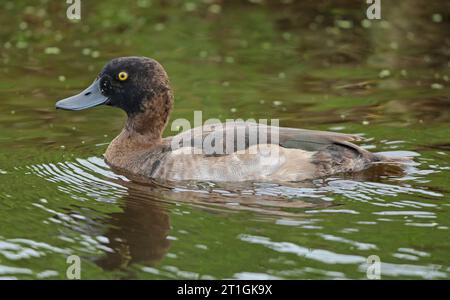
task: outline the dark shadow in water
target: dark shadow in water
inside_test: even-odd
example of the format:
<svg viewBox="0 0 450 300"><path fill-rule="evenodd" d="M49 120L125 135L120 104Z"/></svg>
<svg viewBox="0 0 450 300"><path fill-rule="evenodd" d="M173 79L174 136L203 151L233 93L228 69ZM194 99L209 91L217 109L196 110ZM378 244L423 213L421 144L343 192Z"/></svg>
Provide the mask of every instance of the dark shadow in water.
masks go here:
<svg viewBox="0 0 450 300"><path fill-rule="evenodd" d="M163 186L159 183L149 183L145 185L132 182L121 181L120 183L128 188L128 194L123 197L122 204L123 211L111 214L106 218L108 230L103 235L109 239L108 247L112 249L111 253L106 251L104 256L95 263L106 270L123 269L134 263L142 263L146 265L154 265L164 258L171 245L170 240L167 238L171 229L169 211L166 204L185 203L207 211L230 213L242 210L247 210L267 215L280 216L293 216L302 217L304 213L295 213L283 210L291 208L317 208L330 206L330 202L314 199L308 201L287 199L283 199L273 195L260 195L255 199L256 190L250 194L245 194L249 189L249 183L217 185L207 193L200 191L206 187L200 183L190 183L185 186L182 191L177 191L178 188ZM314 186L311 182L295 183L296 188Z"/></svg>
<svg viewBox="0 0 450 300"><path fill-rule="evenodd" d="M170 220L168 212L161 204L150 199L143 199L141 194L131 188L128 195L123 198L123 212L110 214L111 223L109 224L111 229L104 234L110 241L109 247L113 249L113 252L108 253L96 263L104 269L110 270L124 267L128 267L131 263L142 262L152 265L161 260L166 254L170 246L170 240L167 239L170 229Z"/></svg>

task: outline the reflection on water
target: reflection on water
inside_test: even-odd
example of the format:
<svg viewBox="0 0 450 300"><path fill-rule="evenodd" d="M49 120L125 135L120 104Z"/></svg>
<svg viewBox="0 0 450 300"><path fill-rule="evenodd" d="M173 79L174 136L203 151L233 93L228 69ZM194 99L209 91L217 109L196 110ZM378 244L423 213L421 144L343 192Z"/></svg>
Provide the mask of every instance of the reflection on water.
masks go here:
<svg viewBox="0 0 450 300"><path fill-rule="evenodd" d="M419 169L415 166L390 166L391 172L387 172L386 166L377 166L360 174L346 175L352 178L330 178L304 182L276 184L272 183L223 183L201 182L137 184L111 172L101 158L93 157L86 159L76 159L72 162L61 162L57 164L40 164L27 167L34 174L58 184L59 189L77 201L84 200L77 193L88 195L106 203L120 203L121 211L104 215L100 221L106 229L102 232L92 232L92 225L86 227L88 218L73 211L63 214L48 210L41 204L34 204L54 214L50 219L56 219L78 229L84 239L95 245L96 250L102 250L103 254L92 261L105 270L125 270L135 263L144 264L143 271L174 279L184 273L177 268L161 271L154 268L167 256L177 258L170 250L172 242L178 239L172 235L171 215L180 210L176 208L185 203L202 211L213 213L252 212L265 220L281 226L288 226L311 232L306 234L337 245L346 245L359 254L346 254L320 248L320 243L303 245L299 243L273 241L270 237L241 233L237 237L240 241L266 247L276 252L296 255L307 261L314 261L330 265L348 264L356 266L358 270L365 270L367 255L381 250L377 244L355 240L346 237L351 233L358 232L367 225L373 226L380 223L401 221L405 226L448 228L439 223L435 211L440 205L423 201L404 200L385 202L385 197L398 197L402 195L415 195L441 199L442 194L423 187L412 187L409 183L412 178L417 179L434 171ZM447 271L435 266L418 266L406 264L383 263L383 274L390 276L417 276L425 278L447 278ZM329 215L356 215L352 227L343 228L340 234L330 233L325 217ZM401 261L417 261L430 255L426 252L404 247L396 250L390 255ZM21 249L13 239L14 244L3 246L3 254L10 259L40 256L32 249ZM277 272L276 278L304 275L318 272L326 277L345 278L345 274L307 268L303 270ZM340 207L346 200L364 203L360 210ZM234 278L253 278L260 275L239 273ZM200 278L200 274L192 273L186 278ZM9 254L8 249L17 249L16 253ZM200 249L209 250L207 246L201 245ZM193 234L179 230L185 234Z"/></svg>
<svg viewBox="0 0 450 300"><path fill-rule="evenodd" d="M0 279L65 278L67 255L77 254L82 258L82 278L175 278L194 279L229 278L252 279L290 278L366 278L366 258L371 254L380 256L382 278L449 278L450 269L448 231L450 226L449 157L449 72L448 1L383 1L382 21L364 20L365 1L190 1L139 1L85 2L87 13L79 23L69 23L65 18L65 2L33 1L1 1L0 6L0 212ZM367 139L362 146L372 151L413 156L415 163L401 166L377 165L363 172L296 183L274 183L152 182L143 186L111 171L100 156L123 125L123 113L105 107L75 114L53 110L55 100L80 90L110 58L127 55L142 55L157 58L168 71L175 93L175 109L171 118L192 118L192 110L202 110L206 118L279 118L282 126L362 134Z"/></svg>
<svg viewBox="0 0 450 300"><path fill-rule="evenodd" d="M122 267L126 267L135 262L144 262L152 265L156 262L160 261L166 254L170 246L170 240L167 239L170 231L170 220L168 212L150 199L140 196L131 189L128 195L123 198L123 211L119 213L114 213L109 216L110 223L109 224L110 229L105 233L105 237L109 240L108 246L114 251L108 253L97 262L102 268L111 269Z"/></svg>

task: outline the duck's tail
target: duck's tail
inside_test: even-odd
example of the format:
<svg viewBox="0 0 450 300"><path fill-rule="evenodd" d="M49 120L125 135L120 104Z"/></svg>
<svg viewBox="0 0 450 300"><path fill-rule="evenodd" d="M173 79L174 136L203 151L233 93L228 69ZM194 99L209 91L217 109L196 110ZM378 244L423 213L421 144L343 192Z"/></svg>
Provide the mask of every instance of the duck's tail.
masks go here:
<svg viewBox="0 0 450 300"><path fill-rule="evenodd" d="M400 165L413 165L418 164L414 161L414 157L419 156L419 154L415 152L409 151L389 151L387 152L380 152L374 153L375 159L372 163L376 164L379 163L395 164Z"/></svg>

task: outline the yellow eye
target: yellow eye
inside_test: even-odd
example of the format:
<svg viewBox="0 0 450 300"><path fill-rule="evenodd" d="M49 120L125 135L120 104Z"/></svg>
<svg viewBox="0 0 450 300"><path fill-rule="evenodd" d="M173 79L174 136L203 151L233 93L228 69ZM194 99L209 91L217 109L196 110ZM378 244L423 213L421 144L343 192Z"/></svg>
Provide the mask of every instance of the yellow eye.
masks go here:
<svg viewBox="0 0 450 300"><path fill-rule="evenodd" d="M128 78L128 74L125 72L123 71L119 73L118 76L119 80L124 81Z"/></svg>

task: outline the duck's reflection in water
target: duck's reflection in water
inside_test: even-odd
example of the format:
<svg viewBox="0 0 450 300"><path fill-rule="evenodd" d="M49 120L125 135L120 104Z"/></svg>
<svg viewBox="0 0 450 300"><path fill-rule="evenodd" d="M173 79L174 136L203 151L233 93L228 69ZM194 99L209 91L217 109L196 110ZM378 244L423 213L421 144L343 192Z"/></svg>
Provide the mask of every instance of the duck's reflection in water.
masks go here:
<svg viewBox="0 0 450 300"><path fill-rule="evenodd" d="M109 247L114 251L105 253L105 256L96 262L101 267L108 270L126 267L131 264L137 262L145 262L146 264L153 265L162 259L166 254L170 246L170 240L167 238L170 230L170 220L168 212L160 203L144 198L136 190L130 189L128 195L123 198L123 211L119 213L114 213L110 215L110 229L104 234L109 240Z"/></svg>
<svg viewBox="0 0 450 300"><path fill-rule="evenodd" d="M176 188L153 183L144 185L131 182L120 181L128 188L128 194L122 198L122 212L109 214L107 227L109 228L103 235L107 237L109 241L108 247L113 251L105 252L103 257L96 261L97 265L107 270L118 269L123 269L133 263L143 263L147 265L154 265L164 258L172 244L168 238L171 229L169 211L170 206L183 203L200 208L206 212L210 211L233 212L244 210L249 210L261 214L273 216L291 216L302 217L304 212L286 211L286 209L327 207L332 203L318 199L311 199L307 201L296 199L281 198L276 194L284 192L275 190L280 186L273 184L265 184L251 191L246 184L221 185L209 186L210 191L206 192L205 186L198 183L190 183L181 188L180 185ZM309 187L312 183L304 183ZM255 197L259 192L259 196Z"/></svg>

